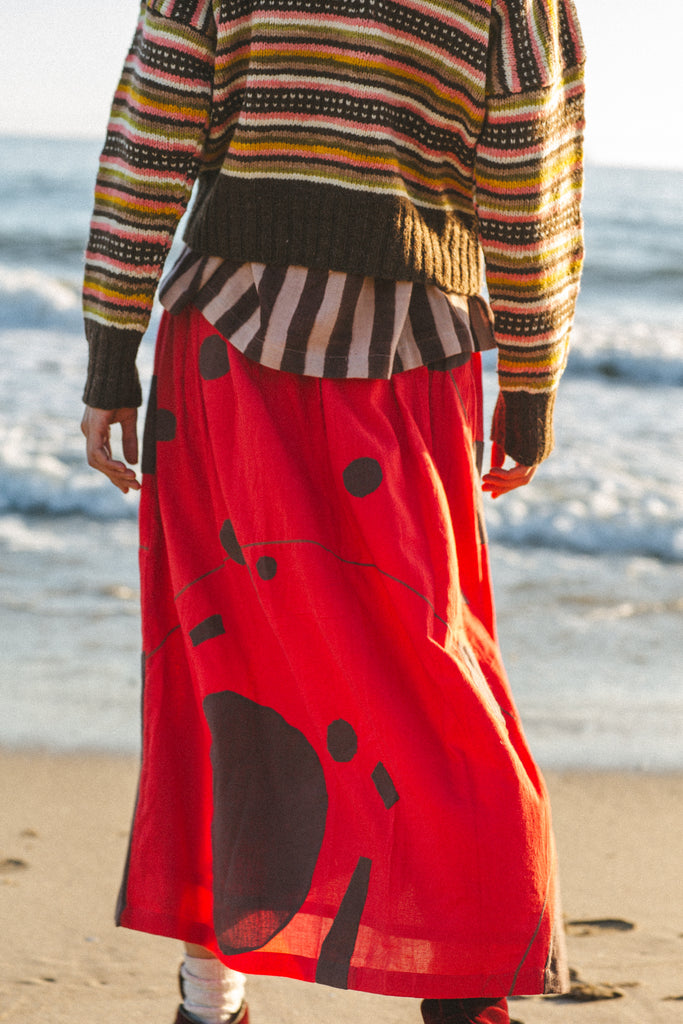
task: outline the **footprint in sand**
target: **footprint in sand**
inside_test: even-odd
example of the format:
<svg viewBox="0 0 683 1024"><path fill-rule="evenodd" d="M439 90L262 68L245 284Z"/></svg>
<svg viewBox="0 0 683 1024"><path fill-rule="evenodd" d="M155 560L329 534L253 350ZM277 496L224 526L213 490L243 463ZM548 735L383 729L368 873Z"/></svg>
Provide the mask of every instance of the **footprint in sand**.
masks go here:
<svg viewBox="0 0 683 1024"><path fill-rule="evenodd" d="M570 991L558 998L563 1001L586 1002L622 998L624 994L619 988L607 983L593 983L582 980L577 971L570 967Z"/></svg>
<svg viewBox="0 0 683 1024"><path fill-rule="evenodd" d="M568 934L578 936L586 936L595 934L607 930L625 932L634 930L636 926L632 922L616 918L604 918L600 919L571 920L566 922L566 930Z"/></svg>
<svg viewBox="0 0 683 1024"><path fill-rule="evenodd" d="M6 874L25 869L29 867L27 862L19 858L6 858L0 861L0 873Z"/></svg>

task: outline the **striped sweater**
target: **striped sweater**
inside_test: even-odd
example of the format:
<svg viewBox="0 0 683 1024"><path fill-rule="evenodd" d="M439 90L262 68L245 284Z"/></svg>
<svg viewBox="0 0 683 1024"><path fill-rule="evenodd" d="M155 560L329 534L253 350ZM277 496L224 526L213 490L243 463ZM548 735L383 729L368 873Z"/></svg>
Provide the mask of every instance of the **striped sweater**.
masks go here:
<svg viewBox="0 0 683 1024"><path fill-rule="evenodd" d="M168 250L195 183L199 185L184 237L194 251L234 260L335 270L380 278L421 281L467 296L482 287L482 255L496 330L500 394L494 417L494 436L514 459L532 465L552 449L552 410L556 386L564 367L583 254L580 206L582 180L583 46L573 0L143 0L137 28L115 97L98 175L84 281L84 312L91 357L84 401L105 409L140 404L135 358Z"/></svg>

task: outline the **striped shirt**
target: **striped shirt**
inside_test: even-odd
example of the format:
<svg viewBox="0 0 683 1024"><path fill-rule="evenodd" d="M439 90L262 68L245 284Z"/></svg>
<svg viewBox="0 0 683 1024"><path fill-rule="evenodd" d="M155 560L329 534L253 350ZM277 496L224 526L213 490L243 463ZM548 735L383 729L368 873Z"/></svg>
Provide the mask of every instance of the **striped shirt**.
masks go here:
<svg viewBox="0 0 683 1024"><path fill-rule="evenodd" d="M394 373L422 366L445 369L468 360L472 352L496 348L491 313L482 297L447 294L435 286L403 281L390 281L331 271L236 262L197 254L187 247L160 288L160 302L170 313L178 313L191 303L244 355L270 368L314 377L387 379Z"/></svg>

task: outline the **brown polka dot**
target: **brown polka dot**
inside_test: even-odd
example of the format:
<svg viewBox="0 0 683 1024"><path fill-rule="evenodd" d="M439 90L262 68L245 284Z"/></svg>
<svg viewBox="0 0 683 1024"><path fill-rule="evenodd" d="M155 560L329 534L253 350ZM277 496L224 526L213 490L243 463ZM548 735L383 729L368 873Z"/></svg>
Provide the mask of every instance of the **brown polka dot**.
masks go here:
<svg viewBox="0 0 683 1024"><path fill-rule="evenodd" d="M230 369L230 364L226 340L216 333L208 337L202 342L199 355L199 369L203 380L215 380L227 374Z"/></svg>
<svg viewBox="0 0 683 1024"><path fill-rule="evenodd" d="M256 571L263 581L269 581L273 579L277 572L277 561L273 558L269 556L264 556L259 558L256 564Z"/></svg>
<svg viewBox="0 0 683 1024"><path fill-rule="evenodd" d="M382 468L377 460L367 457L362 457L350 462L343 472L344 485L350 494L357 497L364 497L375 491L380 485L383 479Z"/></svg>
<svg viewBox="0 0 683 1024"><path fill-rule="evenodd" d="M358 740L355 731L349 722L339 719L330 724L327 733L327 744L329 753L335 761L342 763L350 762L355 757L358 747Z"/></svg>

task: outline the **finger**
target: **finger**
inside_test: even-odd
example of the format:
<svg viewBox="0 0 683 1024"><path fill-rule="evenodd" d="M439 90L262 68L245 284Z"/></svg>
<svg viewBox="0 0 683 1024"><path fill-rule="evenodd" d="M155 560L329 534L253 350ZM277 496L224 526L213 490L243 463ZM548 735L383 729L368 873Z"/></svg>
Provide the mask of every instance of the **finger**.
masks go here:
<svg viewBox="0 0 683 1024"><path fill-rule="evenodd" d="M485 475L482 481L482 489L494 498L529 483L536 472L536 467L529 467L521 464L517 464L509 469L495 468Z"/></svg>
<svg viewBox="0 0 683 1024"><path fill-rule="evenodd" d="M519 466L515 466L507 469L503 468L492 468L484 477L484 479L489 479L501 482L520 483L526 482L532 476L534 471L532 467Z"/></svg>
<svg viewBox="0 0 683 1024"><path fill-rule="evenodd" d="M100 461L94 461L90 464L109 479L114 485L125 493L130 489L139 490L140 486L133 471L122 463L102 460Z"/></svg>
<svg viewBox="0 0 683 1024"><path fill-rule="evenodd" d="M108 437L104 443L98 443L97 438L90 436L86 446L87 460L89 465L109 478L113 484L126 493L130 488L139 490L139 484L136 479L134 471L120 461L112 458Z"/></svg>
<svg viewBox="0 0 683 1024"><path fill-rule="evenodd" d="M133 410L126 418L121 420L123 455L127 462L135 465L138 461L137 415L137 411Z"/></svg>

